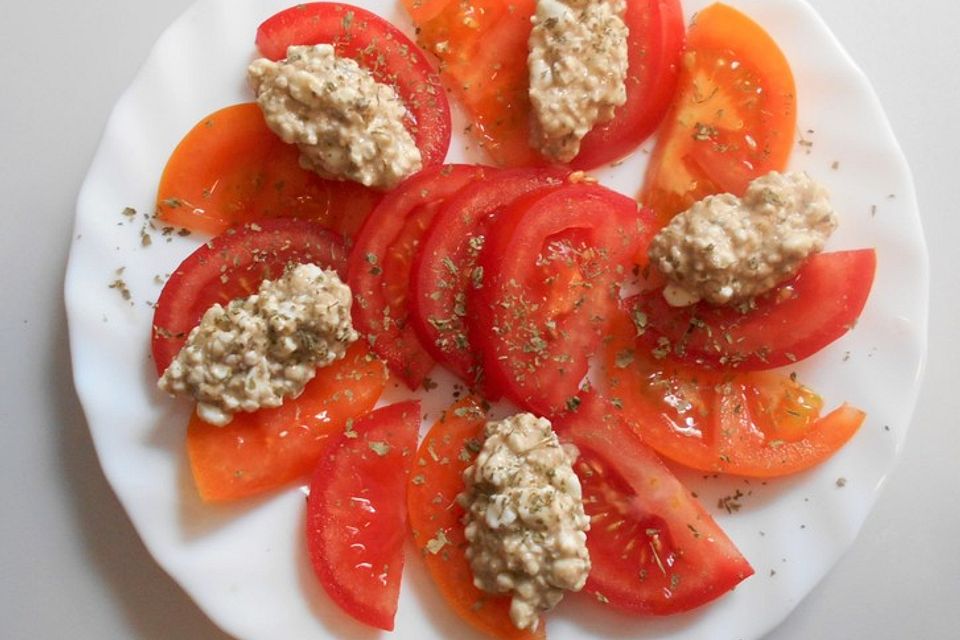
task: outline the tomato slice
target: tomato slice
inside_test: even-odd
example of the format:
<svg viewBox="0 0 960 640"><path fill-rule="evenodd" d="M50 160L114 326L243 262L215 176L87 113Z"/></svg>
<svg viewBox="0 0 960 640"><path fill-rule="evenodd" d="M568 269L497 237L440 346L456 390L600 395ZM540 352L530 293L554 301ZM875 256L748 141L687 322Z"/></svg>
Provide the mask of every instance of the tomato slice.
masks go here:
<svg viewBox="0 0 960 640"><path fill-rule="evenodd" d="M315 222L287 219L277 219L233 227L198 248L178 266L167 281L155 306L151 344L153 358L159 375L163 373L182 347L190 330L197 326L206 310L216 303L225 304L235 298L248 296L256 291L263 280L280 277L288 263L311 263L336 271L343 279L347 254L342 238Z"/></svg>
<svg viewBox="0 0 960 640"><path fill-rule="evenodd" d="M412 116L405 122L421 152L423 168L441 164L446 156L450 144L451 124L449 104L438 77L424 53L396 27L373 13L351 5L329 2L315 2L298 5L277 13L259 26L255 41L262 54L272 60L283 59L290 45L332 44L338 56L351 58L370 72L378 82L393 85Z"/></svg>
<svg viewBox="0 0 960 640"><path fill-rule="evenodd" d="M790 154L796 129L796 89L789 64L774 40L758 25L738 10L717 2L698 13L687 35L687 49L683 56L677 97L665 120L648 168L640 201L655 210L663 222L708 195L727 191L741 196L750 180L774 170L784 170Z"/></svg>
<svg viewBox="0 0 960 640"><path fill-rule="evenodd" d="M773 477L787 475L811 468L827 459L854 436L866 417L863 412L846 404L821 418L822 399L791 377L771 372L734 373L678 364L665 357L669 347L651 358L646 351L635 348L637 331L634 323L624 315L614 320L604 347L604 389L614 405L621 408L624 420L641 435L645 442L663 456L686 466L701 470L753 477Z"/></svg>
<svg viewBox="0 0 960 640"><path fill-rule="evenodd" d="M477 264L480 251L492 226L505 207L518 197L546 186L557 184L567 175L567 171L551 169L516 169L504 171L464 187L440 208L424 237L413 267L411 283L411 322L422 344L432 357L452 371L471 386L479 381L482 364L480 355L469 343L466 324L468 294L473 288L482 284L483 270Z"/></svg>
<svg viewBox="0 0 960 640"><path fill-rule="evenodd" d="M468 183L482 178L489 169L477 166L449 165L425 170L401 183L371 214L358 235L350 255L347 281L355 297L352 313L355 326L370 342L374 350L411 389L419 387L434 363L419 341L410 320L409 290L414 258L422 237L442 203Z"/></svg>
<svg viewBox="0 0 960 640"><path fill-rule="evenodd" d="M615 119L594 128L584 138L578 155L571 164L575 169L591 169L619 159L629 154L653 133L661 123L674 97L678 80L685 33L683 13L679 0L628 0L625 21L629 29L628 52L627 102L616 111Z"/></svg>
<svg viewBox="0 0 960 640"><path fill-rule="evenodd" d="M471 132L498 165L525 166L542 164L546 161L531 146L531 107L529 99L528 43L536 0L402 0L418 28L418 41L441 60L441 78L464 106L472 123ZM581 152L571 165L583 169L590 169L622 157L634 149L655 130L669 106L676 84L684 30L679 0L628 0L625 21L629 29L628 50L627 103L618 110L614 120L599 126L584 139Z"/></svg>
<svg viewBox="0 0 960 640"><path fill-rule="evenodd" d="M578 409L557 421L554 426L561 439L575 445L581 454L573 466L582 483L585 511L592 518L587 540L592 566L585 590L601 602L631 613L666 615L686 611L718 598L755 572L709 514L649 448L613 413L610 406L595 394L588 394Z"/></svg>
<svg viewBox="0 0 960 640"><path fill-rule="evenodd" d="M609 315L617 310L619 291L618 283L626 278L634 256L644 248L654 233L650 214L640 211L634 200L595 185L583 183L544 188L515 200L506 208L488 234L479 262L483 270L481 287L469 292L469 340L482 354L486 383L524 408L540 415L552 415L573 404L588 366L588 358L596 348Z"/></svg>
<svg viewBox="0 0 960 640"><path fill-rule="evenodd" d="M450 607L463 619L477 629L491 636L508 640L545 638L545 625L541 622L536 632L516 629L510 618L510 598L486 593L474 586L472 571L465 554L467 544L462 521L465 511L457 502L457 495L465 489L462 474L474 461L482 445L485 414L478 399L468 397L447 410L439 421L435 423L420 444L407 491L409 519L415 542L433 580Z"/></svg>
<svg viewBox="0 0 960 640"><path fill-rule="evenodd" d="M311 218L342 234L352 235L363 219L382 197L379 193L360 184L325 179L300 167L297 148L285 143L268 129L256 103L245 103L224 108L207 116L191 129L178 145L164 168L157 194L157 214L164 222L215 235L234 224L277 217Z"/></svg>
<svg viewBox="0 0 960 640"><path fill-rule="evenodd" d="M633 315L642 314L646 319L645 330L639 338L640 348L656 353L668 345L672 358L682 362L720 368L735 368L741 370L763 370L789 365L817 353L853 328L864 307L873 283L876 267L876 255L873 249L817 254L808 260L794 278L755 300L747 309L699 303L690 307L672 307L664 300L661 289L645 293L629 302Z"/></svg>
<svg viewBox="0 0 960 640"><path fill-rule="evenodd" d="M234 500L268 492L308 475L313 469L332 437L341 433L347 422L371 410L384 389L387 380L386 369L381 362L372 356L365 345L358 343L351 346L344 358L318 370L315 378L308 383L300 397L286 400L280 407L260 410L253 413L238 413L228 425L219 427L205 423L193 412L187 431L187 451L195 483L202 499L211 502Z"/></svg>
<svg viewBox="0 0 960 640"><path fill-rule="evenodd" d="M309 554L317 577L331 598L347 613L363 623L385 630L393 630L404 561L403 546L406 535L405 495L408 476L416 449L420 418L420 402L408 401L379 409L359 419L333 443L318 464L311 483L307 507L306 537Z"/></svg>

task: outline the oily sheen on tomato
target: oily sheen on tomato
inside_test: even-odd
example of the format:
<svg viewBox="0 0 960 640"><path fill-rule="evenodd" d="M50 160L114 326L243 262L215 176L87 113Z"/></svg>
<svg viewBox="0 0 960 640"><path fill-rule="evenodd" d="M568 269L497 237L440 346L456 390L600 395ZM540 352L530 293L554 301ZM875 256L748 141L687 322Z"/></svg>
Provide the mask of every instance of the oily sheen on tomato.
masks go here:
<svg viewBox="0 0 960 640"><path fill-rule="evenodd" d="M530 20L536 9L536 0L402 0L418 28L418 42L441 60L441 78L465 108L471 121L471 133L499 166L530 166L547 162L530 146L532 109L529 98L528 42L532 28ZM677 0L627 0L624 18L629 31L628 50L627 102L610 122L599 126L584 139L581 152L571 165L583 169L593 168L622 157L634 149L656 129L670 103L677 77L684 30L681 7Z"/></svg>
<svg viewBox="0 0 960 640"><path fill-rule="evenodd" d="M315 222L289 219L276 219L232 227L198 248L175 269L167 281L155 306L151 340L151 349L158 375L162 375L185 342L190 330L197 326L206 310L216 303L225 304L236 298L247 296L257 291L262 280L279 278L288 264L311 263L337 272L343 278L348 256L342 237Z"/></svg>
<svg viewBox="0 0 960 640"><path fill-rule="evenodd" d="M486 416L478 399L468 397L449 408L431 428L419 446L407 491L407 501L410 525L416 545L433 581L450 607L464 620L478 630L490 636L507 640L525 640L545 637L545 626L542 621L535 632L516 629L510 618L510 597L492 595L478 589L473 582L473 573L465 554L467 544L462 519L465 513L456 496L464 490L463 471L474 462L482 446Z"/></svg>
<svg viewBox="0 0 960 640"><path fill-rule="evenodd" d="M638 347L637 334L643 331L644 318L635 316L632 320L624 313L612 323L608 338L604 343L601 387L625 422L638 433L649 446L668 459L695 469L753 477L774 477L787 475L808 469L826 460L855 435L866 417L864 412L845 404L821 418L822 398L793 377L773 372L732 373L677 363L669 357L670 347L665 343L659 352L651 353Z"/></svg>
<svg viewBox="0 0 960 640"><path fill-rule="evenodd" d="M407 529L406 492L408 477L416 449L420 417L420 402L408 401L382 408L364 416L350 424L329 447L317 466L313 476L307 501L306 536L308 550L315 573L329 596L347 613L361 622L380 629L393 630L404 562L403 547Z"/></svg>
<svg viewBox="0 0 960 640"><path fill-rule="evenodd" d="M482 284L468 295L470 343L482 354L486 385L528 410L543 415L552 415L575 403L591 355L595 350L611 314L617 311L619 284L629 276L634 255L644 252L654 230L649 214L639 210L636 201L596 185L580 183L543 188L515 200L502 212L488 234L478 263L482 270Z"/></svg>
<svg viewBox="0 0 960 640"><path fill-rule="evenodd" d="M264 409L251 413L237 413L228 425L220 427L205 423L193 412L187 430L187 452L194 481L202 499L209 502L229 501L266 493L308 476L330 443L338 438L348 423L371 410L386 386L387 372L383 364L371 355L365 344L357 343L349 348L344 358L319 369L298 397L286 399L280 407Z"/></svg>
<svg viewBox="0 0 960 640"><path fill-rule="evenodd" d="M202 118L179 143L164 168L157 194L157 214L161 221L204 233L217 234L234 224L284 217L312 219L344 235L352 235L382 196L378 192L356 183L324 179L300 167L297 148L284 142L267 128L259 107L252 102L224 108Z"/></svg>
<svg viewBox="0 0 960 640"><path fill-rule="evenodd" d="M286 57L287 48L292 45L333 44L337 56L354 59L363 68L369 71L377 81L394 87L411 115L404 124L411 133L421 153L424 168L441 164L446 156L450 143L451 125L449 104L435 71L424 53L398 29L382 18L359 7L333 2L314 2L297 5L273 15L259 26L256 36L257 47L269 59L278 60Z"/></svg>
<svg viewBox="0 0 960 640"><path fill-rule="evenodd" d="M439 209L424 236L413 267L411 283L411 321L421 343L434 359L455 373L469 385L476 385L481 377L482 363L480 355L469 341L466 319L470 311L467 307L470 291L482 285L483 269L478 263L479 255L490 229L504 209L518 197L541 188L559 183L567 176L568 171L553 169L512 169L496 173L463 187Z"/></svg>
<svg viewBox="0 0 960 640"><path fill-rule="evenodd" d="M789 63L773 39L746 15L727 5L716 3L698 13L687 35L687 46L682 58L678 92L662 126L645 178L640 201L655 210L663 222L708 195L724 192L742 195L751 180L774 170L783 171L793 146L797 116L795 84Z"/></svg>
<svg viewBox="0 0 960 640"><path fill-rule="evenodd" d="M698 607L723 595L755 572L714 520L642 440L626 426L605 401L595 394L587 394L578 408L555 422L555 429L562 440L576 446L579 452L574 468L582 484L585 511L592 518L587 540L592 566L585 590L603 604L632 613L661 615L674 614Z"/></svg>
<svg viewBox="0 0 960 640"><path fill-rule="evenodd" d="M672 358L681 362L742 371L771 369L792 364L813 355L844 335L853 328L865 305L873 283L876 267L876 254L872 249L816 254L804 264L796 276L745 306L717 306L702 302L688 307L673 307L666 302L660 289L645 293L627 302L632 316L645 318L644 330L638 340L638 348L652 354L668 348Z"/></svg>
<svg viewBox="0 0 960 640"><path fill-rule="evenodd" d="M469 183L482 179L492 169L470 165L447 165L427 169L401 183L370 215L357 237L349 259L347 281L354 294L352 314L355 327L369 342L374 350L411 389L419 387L434 364L433 360L421 344L411 322L410 281L415 257L423 236L442 204Z"/></svg>

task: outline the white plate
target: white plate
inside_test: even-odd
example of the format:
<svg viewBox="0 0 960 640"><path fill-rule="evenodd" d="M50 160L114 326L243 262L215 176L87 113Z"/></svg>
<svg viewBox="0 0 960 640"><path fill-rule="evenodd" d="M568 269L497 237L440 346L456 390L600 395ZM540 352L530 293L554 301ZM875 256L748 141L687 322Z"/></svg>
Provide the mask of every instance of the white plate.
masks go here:
<svg viewBox="0 0 960 640"><path fill-rule="evenodd" d="M224 508L200 504L192 486L182 446L189 407L158 395L148 347L152 309L147 305L160 293L154 277L170 272L201 240L196 237L154 237L150 248L140 246L141 213L151 211L157 182L168 155L184 133L203 116L227 104L250 100L243 80L256 26L290 0L201 0L174 23L160 39L136 79L115 108L78 201L76 228L65 285L75 380L104 471L152 554L216 623L231 634L247 639L373 636L336 609L315 582L302 550L303 493L298 489ZM850 444L819 469L789 479L765 484L740 480L706 480L695 474L683 473L758 572L722 600L693 613L667 619L635 620L608 611L582 597L568 597L550 619L550 637L717 638L756 639L784 619L852 543L902 447L917 393L926 345L928 265L910 173L872 88L814 11L801 0L731 0L772 33L792 63L798 85L800 126L812 148L797 147L791 167L806 169L830 187L842 224L829 249L876 247L880 258L877 280L864 315L853 332L799 368L802 378L824 394L831 405L847 400L869 411L868 421ZM411 552L401 594L396 636L414 638L468 637L471 632L449 613ZM597 172L605 184L631 195L637 191L647 155L641 152L616 169ZM394 0L356 2L409 28ZM717 499L739 488L748 494L738 514L717 511ZM129 302L108 287L120 269L133 297ZM466 158L461 126L456 126L450 160ZM687 16L709 4L706 0L686 0ZM132 224L120 214L127 205L141 212ZM450 396L433 397L431 413Z"/></svg>

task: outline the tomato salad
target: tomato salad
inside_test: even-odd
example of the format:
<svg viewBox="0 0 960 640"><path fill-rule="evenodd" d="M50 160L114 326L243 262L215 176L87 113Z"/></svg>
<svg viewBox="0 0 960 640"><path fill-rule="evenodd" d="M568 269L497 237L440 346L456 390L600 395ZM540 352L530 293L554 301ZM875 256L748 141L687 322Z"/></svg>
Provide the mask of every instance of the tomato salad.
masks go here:
<svg viewBox="0 0 960 640"><path fill-rule="evenodd" d="M565 166L542 157L531 145L528 51L532 17L542 8L533 0L402 0L417 29L416 44L383 18L349 5L321 2L298 5L265 20L254 37L262 56L283 65L311 47L331 46L344 68L392 88L408 112L404 124L422 157L422 168L388 191L309 171L279 130L254 102L226 107L201 120L179 143L160 178L156 207L162 220L214 236L174 269L156 305L150 346L159 376L172 367L203 364L188 352L198 334L207 330L218 354L245 333L223 322L208 328L210 309L241 319L240 301L268 297L268 286L298 264L313 263L352 291L348 345L340 358L318 369L276 405L236 414L220 428L193 415L186 429L186 449L198 493L208 503L241 499L309 481L305 536L311 565L329 597L351 616L372 627L393 630L408 534L443 598L465 622L495 638L545 637L545 623L519 629L509 589L494 593L480 590L471 532L465 530L464 471L481 462L493 402L549 419L580 482L577 493L592 524L585 538L592 566L582 588L595 601L633 615L673 615L716 600L753 574L749 561L663 460L710 473L771 479L808 469L827 459L856 434L866 414L847 404L823 415L823 400L785 367L813 356L853 328L867 301L877 265L873 249L811 254L795 273L742 305L672 304L664 289L672 275L648 259L648 246L665 225L711 195L742 196L753 179L786 169L796 124L796 92L789 64L772 38L747 16L724 4L711 5L686 30L679 0L626 0L619 18L628 27L626 98L610 120L596 125L583 139L577 156ZM459 379L455 401L420 438L421 407L415 399L381 407L380 397L393 376L418 394L432 392L431 371L439 365ZM655 130L660 130L638 198L612 191L583 172L631 154ZM444 164L452 135L448 94L461 104L491 165ZM231 375L223 363L253 367L256 340L269 340L302 300L297 297L265 319L243 319L250 326L268 326L239 355L208 366L214 379ZM317 339L298 329L293 343L316 347ZM285 363L266 360L274 375L293 375ZM765 205L785 206L775 193ZM263 383L245 370L249 386Z"/></svg>

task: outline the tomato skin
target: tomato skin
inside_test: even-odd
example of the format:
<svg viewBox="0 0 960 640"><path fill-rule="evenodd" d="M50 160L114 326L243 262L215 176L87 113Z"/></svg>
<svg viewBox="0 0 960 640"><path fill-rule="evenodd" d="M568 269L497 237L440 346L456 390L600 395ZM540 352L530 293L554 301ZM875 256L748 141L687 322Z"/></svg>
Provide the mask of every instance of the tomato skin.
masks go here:
<svg viewBox="0 0 960 640"><path fill-rule="evenodd" d="M441 59L441 78L465 108L472 123L471 132L497 165L514 167L547 165L551 163L530 146L532 109L529 98L528 42L532 28L530 20L536 9L536 0L402 0L418 28L418 42ZM628 0L625 21L629 30L628 49L627 103L618 109L612 122L599 125L584 139L582 150L571 166L580 169L591 169L627 155L655 130L669 107L677 77L684 33L682 12L678 0Z"/></svg>
<svg viewBox="0 0 960 640"><path fill-rule="evenodd" d="M206 310L216 303L225 304L235 298L247 296L255 292L263 280L280 277L287 264L310 262L335 271L343 278L347 259L343 238L314 222L289 219L276 219L231 227L215 238L199 247L179 265L166 282L155 306L152 329L151 349L158 375L162 375L185 342L190 330L197 326Z"/></svg>
<svg viewBox="0 0 960 640"><path fill-rule="evenodd" d="M261 24L257 30L256 43L263 55L272 60L284 59L289 45L333 44L337 56L353 58L379 82L394 86L412 116L404 124L410 130L421 153L424 168L441 164L446 156L451 138L451 121L449 104L435 71L423 52L397 28L379 16L358 7L334 2L316 2L297 5L276 14Z"/></svg>
<svg viewBox="0 0 960 640"><path fill-rule="evenodd" d="M413 267L411 283L411 322L422 344L432 357L452 371L471 386L478 382L482 367L480 355L470 346L465 319L470 311L466 306L470 290L482 282L482 272L477 270L478 244L482 244L502 210L520 196L543 187L559 183L569 172L556 169L516 169L506 170L464 187L439 209L424 237Z"/></svg>
<svg viewBox="0 0 960 640"><path fill-rule="evenodd" d="M618 282L626 278L634 256L644 251L655 230L648 212L640 211L633 200L599 186L582 183L544 188L515 200L503 212L486 239L479 263L483 270L482 287L470 292L468 321L470 341L482 355L486 386L538 415L555 415L575 400L591 354L599 342L609 314L617 312Z"/></svg>
<svg viewBox="0 0 960 640"><path fill-rule="evenodd" d="M678 93L661 129L646 175L640 201L653 208L663 222L708 195L726 191L741 196L750 180L774 170L783 171L792 149L797 117L796 90L790 65L773 39L757 24L739 11L721 3L716 3L698 13L687 35L687 48L682 58Z"/></svg>
<svg viewBox="0 0 960 640"><path fill-rule="evenodd" d="M576 446L581 454L573 466L582 483L586 513L591 516L591 528L586 538L592 566L585 590L600 601L620 610L637 614L667 615L687 611L720 597L755 572L709 514L649 448L614 413L612 408L596 394L587 394L577 410L556 421L554 427L561 439Z"/></svg>
<svg viewBox="0 0 960 640"><path fill-rule="evenodd" d="M676 308L666 303L660 289L642 294L626 304L635 310L644 313L647 319L646 331L638 338L640 349L651 352L661 348L665 339L671 347L671 357L677 361L723 369L762 370L788 366L815 354L852 329L866 304L876 272L876 252L872 249L816 254L806 262L795 277L761 297L744 313L733 307L699 303L690 307Z"/></svg>
<svg viewBox="0 0 960 640"><path fill-rule="evenodd" d="M629 154L654 132L663 120L674 96L678 80L685 33L683 13L679 0L628 0L625 21L629 29L628 44L628 57L627 102L617 109L615 118L609 122L598 125L583 138L579 154L571 163L572 168L587 170L615 161Z"/></svg>
<svg viewBox="0 0 960 640"><path fill-rule="evenodd" d="M734 373L675 363L668 359L654 359L636 348L636 327L624 314L613 321L604 347L602 387L625 421L657 453L682 465L703 471L762 478L785 476L814 467L831 456L855 435L865 419L865 413L846 404L821 418L822 399L790 377L771 372Z"/></svg>
<svg viewBox="0 0 960 640"><path fill-rule="evenodd" d="M285 143L269 130L256 103L244 103L220 109L197 123L178 144L165 165L158 189L156 209L160 220L196 231L216 235L235 224L279 217L305 218L317 221L339 233L352 235L363 219L382 197L379 193L360 184L325 179L300 167L296 147Z"/></svg>
<svg viewBox="0 0 960 640"><path fill-rule="evenodd" d="M332 444L314 472L307 504L306 540L311 561L319 580L331 598L347 613L365 624L389 631L393 630L404 561L403 546L406 535L405 495L408 476L416 448L420 419L420 406L418 401L408 401L381 408L359 419Z"/></svg>
<svg viewBox="0 0 960 640"><path fill-rule="evenodd" d="M516 629L509 617L510 598L485 593L474 586L472 571L465 554L467 544L462 521L465 511L457 502L457 495L464 490L463 471L472 464L482 445L485 414L478 399L469 396L448 409L425 436L419 447L407 491L409 521L415 544L433 580L449 606L463 619L479 631L503 640L526 640L545 637L545 625L541 622L536 632Z"/></svg>
<svg viewBox="0 0 960 640"><path fill-rule="evenodd" d="M411 389L419 388L434 362L419 341L410 321L410 283L414 258L423 235L441 204L468 183L481 179L491 169L472 165L445 165L424 170L400 184L369 216L357 237L349 258L346 280L354 294L352 313L355 328L371 342L372 348Z"/></svg>
<svg viewBox="0 0 960 640"><path fill-rule="evenodd" d="M249 413L237 413L229 425L218 427L204 422L193 412L187 430L187 451L194 480L201 498L208 502L224 502L262 494L281 487L310 474L329 442L342 432L346 423L371 410L385 387L387 380L386 369L380 361L372 357L365 345L358 343L351 346L344 358L318 370L316 377L307 384L302 394L294 399L286 399L282 406Z"/></svg>

